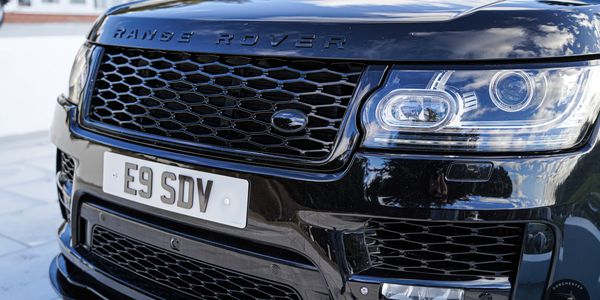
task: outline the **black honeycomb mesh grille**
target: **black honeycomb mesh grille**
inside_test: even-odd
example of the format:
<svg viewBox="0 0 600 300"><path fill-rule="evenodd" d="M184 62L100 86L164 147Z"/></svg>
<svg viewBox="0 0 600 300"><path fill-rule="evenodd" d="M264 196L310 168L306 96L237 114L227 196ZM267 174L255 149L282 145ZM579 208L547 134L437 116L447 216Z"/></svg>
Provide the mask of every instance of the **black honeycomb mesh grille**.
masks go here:
<svg viewBox="0 0 600 300"><path fill-rule="evenodd" d="M58 150L59 151L58 155L59 163L59 171L60 171L65 175L68 180L72 182L73 180L75 168L75 164L74 160L70 155Z"/></svg>
<svg viewBox="0 0 600 300"><path fill-rule="evenodd" d="M332 150L353 93L364 65L354 63L215 55L107 47L100 65L87 117L94 122L115 126L152 137L180 143L254 152L302 159L324 159ZM271 119L274 113L286 109L300 110L308 116L308 123L305 129L295 133L281 132L271 126Z"/></svg>
<svg viewBox="0 0 600 300"><path fill-rule="evenodd" d="M144 278L136 281L146 289L150 289L159 294L161 287L172 291L167 293L161 292L172 297L175 293L184 294L176 298L211 299L264 299L281 300L285 299L300 300L299 294L291 287L218 267L170 252L165 251L157 247L143 243L102 227L94 226L93 231L91 251L93 255L110 264L126 270L130 274ZM119 276L119 269L112 269L111 274ZM125 280L129 282L136 280L130 276ZM154 284L149 284L148 280Z"/></svg>
<svg viewBox="0 0 600 300"><path fill-rule="evenodd" d="M524 224L516 224L506 223L502 224L449 222L431 222L400 220L371 219L368 223L366 238L367 247L372 266L367 272L392 276L397 273L404 277L410 277L422 279L451 279L462 280L495 277L507 277L514 279L520 258L522 244Z"/></svg>

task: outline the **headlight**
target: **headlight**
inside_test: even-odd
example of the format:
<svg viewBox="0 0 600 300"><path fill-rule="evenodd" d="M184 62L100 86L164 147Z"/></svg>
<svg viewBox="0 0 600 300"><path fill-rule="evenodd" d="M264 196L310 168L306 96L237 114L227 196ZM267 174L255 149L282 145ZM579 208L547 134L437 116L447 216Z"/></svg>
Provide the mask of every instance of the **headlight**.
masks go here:
<svg viewBox="0 0 600 300"><path fill-rule="evenodd" d="M363 147L420 150L436 150L502 152L543 151L568 149L581 144L598 114L600 90L600 69L596 66L571 66L562 68L493 70L469 69L451 70L402 70L397 67L391 70L385 84L368 99L364 109L362 121L366 133Z"/></svg>
<svg viewBox="0 0 600 300"><path fill-rule="evenodd" d="M68 95L69 101L77 105L82 97L85 86L89 72L89 68L90 58L92 51L92 47L88 44L84 44L78 51L73 64L70 75L69 82L69 86Z"/></svg>

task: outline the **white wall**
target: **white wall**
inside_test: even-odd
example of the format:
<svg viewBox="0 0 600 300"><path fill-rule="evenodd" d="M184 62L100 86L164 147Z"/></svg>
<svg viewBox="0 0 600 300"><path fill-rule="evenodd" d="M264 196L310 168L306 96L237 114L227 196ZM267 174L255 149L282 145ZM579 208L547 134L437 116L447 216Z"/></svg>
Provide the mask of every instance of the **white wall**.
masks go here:
<svg viewBox="0 0 600 300"><path fill-rule="evenodd" d="M63 14L86 15L96 15L101 13L108 8L115 5L127 2L127 0L48 0L27 0L32 4L29 6L19 4L18 0L10 0L5 7L5 12L35 13L44 14Z"/></svg>
<svg viewBox="0 0 600 300"><path fill-rule="evenodd" d="M58 95L67 90L69 74L73 59L78 49L85 39L83 34L63 36L44 36L40 35L24 36L2 36L2 32L16 26L25 26L18 24L4 24L0 32L0 108L0 137L21 134L49 129ZM41 28L30 28L32 32L43 32L48 25L39 25ZM57 30L61 28L51 28Z"/></svg>

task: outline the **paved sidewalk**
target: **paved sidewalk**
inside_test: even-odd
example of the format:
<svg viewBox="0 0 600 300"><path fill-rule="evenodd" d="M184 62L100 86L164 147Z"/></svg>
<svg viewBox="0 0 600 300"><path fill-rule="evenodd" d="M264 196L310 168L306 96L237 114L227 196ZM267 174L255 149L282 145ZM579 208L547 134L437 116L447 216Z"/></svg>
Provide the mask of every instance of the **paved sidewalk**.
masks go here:
<svg viewBox="0 0 600 300"><path fill-rule="evenodd" d="M54 181L55 155L55 148L49 141L48 132L39 132L16 137L0 138L0 299L58 299L48 280L48 267L51 260L59 251L55 236L61 220Z"/></svg>

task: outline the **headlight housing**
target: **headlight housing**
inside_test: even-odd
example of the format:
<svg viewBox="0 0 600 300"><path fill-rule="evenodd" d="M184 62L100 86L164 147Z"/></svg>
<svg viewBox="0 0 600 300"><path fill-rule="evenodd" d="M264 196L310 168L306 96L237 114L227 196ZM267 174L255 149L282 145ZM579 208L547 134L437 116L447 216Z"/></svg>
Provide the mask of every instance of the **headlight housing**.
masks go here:
<svg viewBox="0 0 600 300"><path fill-rule="evenodd" d="M90 59L92 52L92 46L86 43L80 47L77 53L72 66L69 80L68 97L69 101L75 104L79 103L83 95L83 93L89 72L90 68Z"/></svg>
<svg viewBox="0 0 600 300"><path fill-rule="evenodd" d="M600 82L600 70L598 66L586 65L574 65L566 67L505 69L458 68L453 70L401 69L397 66L391 70L384 85L368 99L361 119L366 132L363 147L428 151L448 150L453 151L511 152L564 150L580 145L598 115L600 88L595 82Z"/></svg>

